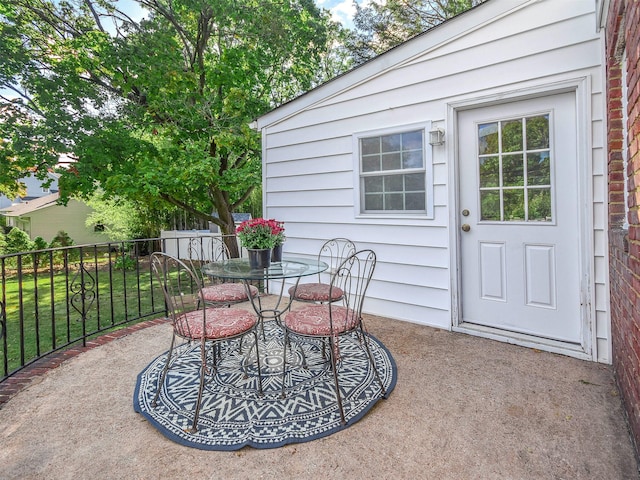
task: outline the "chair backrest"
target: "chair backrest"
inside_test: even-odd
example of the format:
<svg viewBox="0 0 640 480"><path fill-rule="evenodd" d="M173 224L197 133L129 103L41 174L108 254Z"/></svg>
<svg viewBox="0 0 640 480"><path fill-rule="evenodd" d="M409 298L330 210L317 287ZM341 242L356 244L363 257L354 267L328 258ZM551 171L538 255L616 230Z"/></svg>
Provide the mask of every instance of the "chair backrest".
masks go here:
<svg viewBox="0 0 640 480"><path fill-rule="evenodd" d="M318 260L326 262L329 266L329 267L326 271L319 274L319 282L324 277L329 281L338 268L344 261L347 258L356 252L356 246L351 240L344 238L334 238L325 242L318 253Z"/></svg>
<svg viewBox="0 0 640 480"><path fill-rule="evenodd" d="M376 264L376 255L374 251L369 249L365 249L354 253L347 257L338 267L332 276L331 289L340 288L344 293L343 305L352 311L357 319L361 316L363 304Z"/></svg>
<svg viewBox="0 0 640 480"><path fill-rule="evenodd" d="M228 248L221 237L211 236L190 238L188 246L188 263L194 273L198 273L203 284L209 282L208 278L201 274L201 268L204 263L211 262L220 262L228 259L230 256Z"/></svg>
<svg viewBox="0 0 640 480"><path fill-rule="evenodd" d="M201 280L187 264L177 258L162 252L153 252L150 258L151 268L156 280L161 287L164 297L168 315L176 332L184 337L190 337L191 335L183 314L194 311L199 309L203 311L203 323L205 303L197 301L201 296Z"/></svg>

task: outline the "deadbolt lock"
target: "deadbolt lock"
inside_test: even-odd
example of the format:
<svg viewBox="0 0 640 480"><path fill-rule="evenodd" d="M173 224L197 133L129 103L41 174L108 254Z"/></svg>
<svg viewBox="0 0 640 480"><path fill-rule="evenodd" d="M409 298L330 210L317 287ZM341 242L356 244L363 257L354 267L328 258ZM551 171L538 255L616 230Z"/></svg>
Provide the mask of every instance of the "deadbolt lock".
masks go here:
<svg viewBox="0 0 640 480"><path fill-rule="evenodd" d="M463 209L465 210L462 210L461 214L466 217L467 215L468 217L470 213L468 209Z"/></svg>

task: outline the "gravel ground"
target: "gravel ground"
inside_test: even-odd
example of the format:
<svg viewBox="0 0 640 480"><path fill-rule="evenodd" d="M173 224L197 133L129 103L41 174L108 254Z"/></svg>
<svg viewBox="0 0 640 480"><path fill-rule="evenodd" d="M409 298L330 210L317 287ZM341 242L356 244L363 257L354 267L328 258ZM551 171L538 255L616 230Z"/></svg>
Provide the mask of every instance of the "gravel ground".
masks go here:
<svg viewBox="0 0 640 480"><path fill-rule="evenodd" d="M168 323L150 327L90 350L37 377L0 409L0 478L5 479L303 479L483 479L640 479L611 366L593 363L480 338L367 315L368 330L387 346L398 364L398 384L388 399L378 403L362 420L345 430L315 441L266 450L248 448L233 452L204 451L178 445L165 438L140 415L133 412L132 399L137 374L169 346L170 330Z"/></svg>

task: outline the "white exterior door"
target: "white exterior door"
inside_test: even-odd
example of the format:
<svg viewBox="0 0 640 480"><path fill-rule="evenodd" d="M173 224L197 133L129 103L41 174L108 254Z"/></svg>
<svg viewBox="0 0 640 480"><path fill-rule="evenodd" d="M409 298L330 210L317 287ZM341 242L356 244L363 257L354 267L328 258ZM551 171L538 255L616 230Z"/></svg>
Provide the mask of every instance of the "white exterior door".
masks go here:
<svg viewBox="0 0 640 480"><path fill-rule="evenodd" d="M577 138L575 94L565 93L464 111L458 113L460 265L461 305L460 324L490 328L506 335L521 334L573 344L583 344L580 274L581 245L579 232Z"/></svg>

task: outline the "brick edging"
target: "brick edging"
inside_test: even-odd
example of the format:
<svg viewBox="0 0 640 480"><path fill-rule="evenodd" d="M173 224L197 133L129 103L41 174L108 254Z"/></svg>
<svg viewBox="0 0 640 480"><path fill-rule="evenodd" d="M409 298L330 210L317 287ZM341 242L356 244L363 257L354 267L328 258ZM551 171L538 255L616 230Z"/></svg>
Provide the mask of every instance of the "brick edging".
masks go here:
<svg viewBox="0 0 640 480"><path fill-rule="evenodd" d="M63 362L91 349L108 343L112 341L129 335L143 329L169 322L167 318L159 318L138 323L97 337L86 342L86 346L76 346L60 351L51 354L41 358L32 364L16 373L0 383L0 409L15 395L29 385L34 378L44 374L51 370L60 366Z"/></svg>

